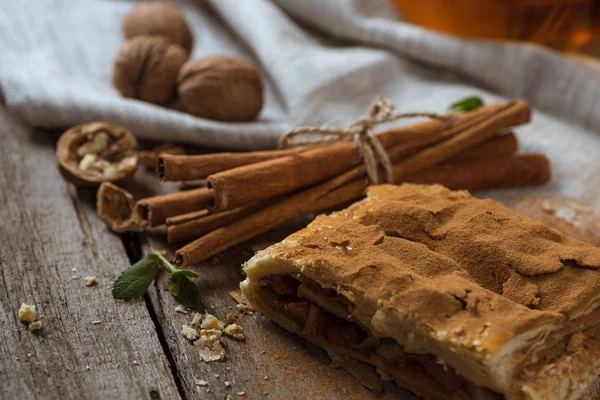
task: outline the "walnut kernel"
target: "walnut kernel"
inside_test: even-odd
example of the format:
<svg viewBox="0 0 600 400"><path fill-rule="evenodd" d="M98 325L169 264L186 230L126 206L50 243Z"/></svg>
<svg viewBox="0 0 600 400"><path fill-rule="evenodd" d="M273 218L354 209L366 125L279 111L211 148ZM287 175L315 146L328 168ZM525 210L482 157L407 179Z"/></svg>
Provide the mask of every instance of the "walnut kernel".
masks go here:
<svg viewBox="0 0 600 400"><path fill-rule="evenodd" d="M249 121L255 119L261 110L263 102L262 86L261 77L253 65L239 58L228 56L218 56L186 62L181 69L177 81L177 89L179 100L184 110L196 116L213 120L228 121Z"/></svg>
<svg viewBox="0 0 600 400"><path fill-rule="evenodd" d="M57 144L57 159L60 171L67 180L79 185L97 185L103 182L112 182L121 180L128 177L134 173L139 161L137 150L137 140L131 132L119 126L105 122L93 122L72 127L62 134Z"/></svg>

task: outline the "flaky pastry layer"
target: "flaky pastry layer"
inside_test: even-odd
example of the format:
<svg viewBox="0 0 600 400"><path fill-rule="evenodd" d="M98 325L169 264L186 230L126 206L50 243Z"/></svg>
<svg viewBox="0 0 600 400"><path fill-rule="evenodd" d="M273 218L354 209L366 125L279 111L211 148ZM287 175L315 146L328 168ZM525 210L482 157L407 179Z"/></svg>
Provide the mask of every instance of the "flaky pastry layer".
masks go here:
<svg viewBox="0 0 600 400"><path fill-rule="evenodd" d="M241 286L253 306L287 329L303 336L330 351L343 352L373 364L421 394L430 395L411 379L404 360L398 365L385 365L373 354L378 347L355 350L306 331L305 320L295 319L285 305L292 301L297 309L305 304L307 292L288 295L273 294L264 288L269 276L286 276L310 282L323 290L330 290L347 301L349 314L345 319L357 324L375 341L392 341L409 360L419 354L434 357L437 363L449 367L473 385L503 394L510 399L578 399L600 372L600 353L595 341L600 315L598 311L600 291L600 249L585 243L568 239L564 235L533 220L516 214L492 200L480 200L463 191L451 191L438 185L383 185L369 188L368 198L329 216L320 216L305 229L257 254L245 267L248 277ZM328 310L327 298L313 299L318 309ZM455 392L458 399L465 395L462 387ZM417 362L427 373L428 367L417 358Z"/></svg>

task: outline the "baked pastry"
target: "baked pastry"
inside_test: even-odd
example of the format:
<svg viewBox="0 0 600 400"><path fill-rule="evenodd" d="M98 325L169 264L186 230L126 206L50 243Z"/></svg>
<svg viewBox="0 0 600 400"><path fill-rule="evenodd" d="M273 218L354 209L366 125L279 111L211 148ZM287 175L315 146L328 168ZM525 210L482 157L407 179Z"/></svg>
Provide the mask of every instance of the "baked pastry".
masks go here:
<svg viewBox="0 0 600 400"><path fill-rule="evenodd" d="M381 374L427 399L579 399L591 388L600 370L600 248L567 238L561 233L526 217L516 214L495 201L475 199L467 191L452 191L441 186L405 185L399 186L385 185L369 187L367 198L328 216L319 216L306 228L257 254L245 264L246 279L241 286L251 305L284 328L333 353L348 355L376 367Z"/></svg>

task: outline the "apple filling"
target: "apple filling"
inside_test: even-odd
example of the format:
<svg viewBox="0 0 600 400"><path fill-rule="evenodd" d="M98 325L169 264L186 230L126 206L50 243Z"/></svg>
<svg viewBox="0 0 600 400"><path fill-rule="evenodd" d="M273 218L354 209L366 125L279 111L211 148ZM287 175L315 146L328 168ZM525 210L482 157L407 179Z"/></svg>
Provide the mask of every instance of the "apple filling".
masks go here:
<svg viewBox="0 0 600 400"><path fill-rule="evenodd" d="M424 374L439 384L446 392L455 393L460 397L480 400L501 400L505 396L469 382L451 367L438 360L435 356L428 354L414 354L405 352L400 344L390 338L376 338L367 329L354 319L352 314L354 306L348 299L333 290L320 287L317 283L306 277L299 274L294 276L288 275L271 275L261 278L259 282L261 296L274 310L292 320L299 326L304 337L325 341L362 361L370 363L387 372L401 368L404 374L413 375L416 379Z"/></svg>

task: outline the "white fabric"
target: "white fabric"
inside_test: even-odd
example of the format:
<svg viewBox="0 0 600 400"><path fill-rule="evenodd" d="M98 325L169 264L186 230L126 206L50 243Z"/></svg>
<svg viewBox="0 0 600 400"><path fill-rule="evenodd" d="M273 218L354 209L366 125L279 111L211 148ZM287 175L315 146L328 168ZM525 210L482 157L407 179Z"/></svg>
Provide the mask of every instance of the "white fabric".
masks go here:
<svg viewBox="0 0 600 400"><path fill-rule="evenodd" d="M250 149L274 147L279 136L289 127L307 124L344 125L367 112L368 107L377 96L389 97L400 111L443 111L455 100L473 94L481 95L488 102L508 97L524 97L537 108L533 123L517 131L525 150L546 152L553 162L556 177L551 184L534 190L538 193L559 193L588 198L600 210L600 134L600 69L585 66L539 46L495 43L459 39L430 32L401 21L386 0L200 0L181 3L195 34L194 58L218 54L236 54L254 61L263 73L266 93L265 106L258 122L229 124L200 119L175 110L120 97L111 85L112 63L123 41L120 22L135 3L122 1L47 0L7 0L0 3L0 83L7 109L32 126L62 128L92 120L108 120L128 127L140 138L191 142L213 148Z"/></svg>

